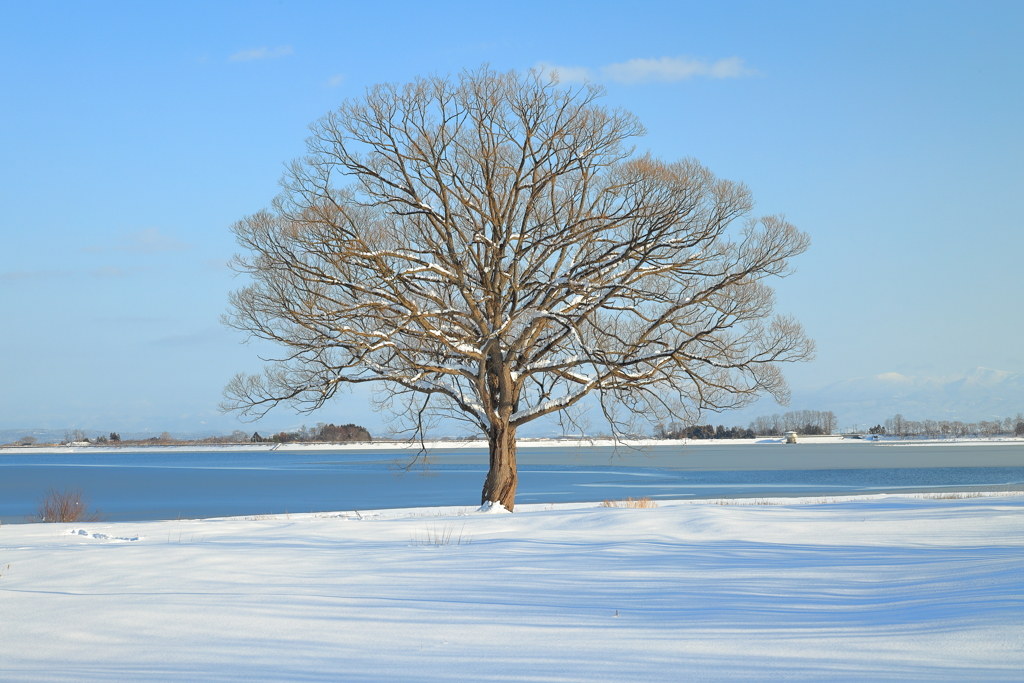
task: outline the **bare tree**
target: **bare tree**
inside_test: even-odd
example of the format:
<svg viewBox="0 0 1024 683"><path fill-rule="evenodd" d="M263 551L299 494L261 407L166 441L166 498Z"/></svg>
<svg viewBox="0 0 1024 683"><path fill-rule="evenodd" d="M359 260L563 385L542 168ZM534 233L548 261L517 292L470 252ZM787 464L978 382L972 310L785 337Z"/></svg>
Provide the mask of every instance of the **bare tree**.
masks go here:
<svg viewBox="0 0 1024 683"><path fill-rule="evenodd" d="M898 413L894 416L886 420L885 426L889 434L895 435L904 438L907 436L907 422L900 413Z"/></svg>
<svg viewBox="0 0 1024 683"><path fill-rule="evenodd" d="M312 412L349 384L375 383L383 404L406 418L419 437L439 415L459 416L485 435L490 443L490 466L481 497L513 509L517 480L515 434L520 426L552 413L570 425L584 397L593 396L616 436L629 433L636 419L657 422L746 405L764 391L785 402L789 394L778 363L809 359L814 348L795 319L772 316L774 296L764 279L789 274L788 259L808 248L808 237L780 217L751 218L751 195L744 185L719 179L692 159L669 163L626 146L645 130L632 114L599 106L600 88L565 89L538 73L497 73L485 68L455 78L430 77L404 85L378 85L311 125L307 156L292 163L271 208L239 220L232 228L246 255L235 256L234 267L252 282L231 295L226 324L286 349L261 375L238 375L226 386L224 408L257 417L281 401Z"/></svg>
<svg viewBox="0 0 1024 683"><path fill-rule="evenodd" d="M66 429L64 432L64 438L63 442L67 444L77 442L87 441L88 439L85 431L80 429Z"/></svg>

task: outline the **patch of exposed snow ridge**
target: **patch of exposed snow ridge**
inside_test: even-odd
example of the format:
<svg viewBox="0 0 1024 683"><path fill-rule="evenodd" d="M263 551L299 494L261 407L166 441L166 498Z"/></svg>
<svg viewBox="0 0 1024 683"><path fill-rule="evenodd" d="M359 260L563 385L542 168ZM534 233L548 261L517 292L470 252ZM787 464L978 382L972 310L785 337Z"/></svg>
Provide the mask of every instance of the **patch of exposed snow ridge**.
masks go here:
<svg viewBox="0 0 1024 683"><path fill-rule="evenodd" d="M131 537L122 537L112 536L101 533L89 533L86 529L76 528L66 532L67 535L83 536L94 539L101 540L106 540L114 542L133 542L143 540L147 540L145 536L136 535Z"/></svg>
<svg viewBox="0 0 1024 683"><path fill-rule="evenodd" d="M479 513L490 514L510 513L499 501L486 501L477 511Z"/></svg>

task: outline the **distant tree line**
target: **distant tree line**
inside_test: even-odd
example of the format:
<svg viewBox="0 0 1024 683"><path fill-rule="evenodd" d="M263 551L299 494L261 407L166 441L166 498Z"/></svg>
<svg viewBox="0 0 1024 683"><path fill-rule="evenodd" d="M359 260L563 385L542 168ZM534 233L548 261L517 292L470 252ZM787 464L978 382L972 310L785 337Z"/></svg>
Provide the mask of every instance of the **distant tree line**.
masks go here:
<svg viewBox="0 0 1024 683"><path fill-rule="evenodd" d="M660 424L655 427L655 437L661 439L727 439L754 438L755 434L751 430L739 426L727 428L723 425L714 426L710 424L704 425L683 426L674 423L667 426Z"/></svg>
<svg viewBox="0 0 1024 683"><path fill-rule="evenodd" d="M121 442L121 438L119 434L115 432L110 432L109 437L101 435L97 437L92 441L95 443L114 443L116 444ZM165 432L162 434L170 437L169 433ZM155 440L158 437L154 437Z"/></svg>
<svg viewBox="0 0 1024 683"><path fill-rule="evenodd" d="M143 439L123 439L119 433L114 432L89 439L83 429L65 430L62 444L85 443L99 445L167 445L184 444L207 445L267 442L283 443L290 442L370 442L372 438L368 430L364 427L353 424L338 425L322 423L318 423L316 427L308 428L304 425L295 432L282 432L266 437L260 436L258 432L251 435L241 430L235 430L231 435L213 436L197 439L176 439L166 430L159 435ZM27 446L38 445L38 440L32 436L25 436L15 441L15 445Z"/></svg>
<svg viewBox="0 0 1024 683"><path fill-rule="evenodd" d="M86 439L84 440L94 444L135 445L167 445L175 443L179 443L169 432L165 431L158 436L154 436L146 439L135 439L123 440L118 432L110 432L109 436L105 436L101 435L93 439ZM207 441L205 439L195 441L181 440L180 443L198 443Z"/></svg>
<svg viewBox="0 0 1024 683"><path fill-rule="evenodd" d="M780 436L789 431L794 431L803 435L824 435L836 433L838 423L835 413L831 411L799 410L783 413L757 417L750 423L749 430L758 436Z"/></svg>
<svg viewBox="0 0 1024 683"><path fill-rule="evenodd" d="M66 443L89 441L84 430L78 429L74 429L72 430L65 430L63 442Z"/></svg>
<svg viewBox="0 0 1024 683"><path fill-rule="evenodd" d="M315 428L308 428L304 425L295 432L280 432L269 437L261 437L257 431L248 440L252 442L276 442L280 443L297 442L326 442L330 443L345 442L368 442L372 440L370 433L364 427L353 424L338 425L319 423Z"/></svg>
<svg viewBox="0 0 1024 683"><path fill-rule="evenodd" d="M989 421L969 422L942 420L925 420L917 421L904 418L900 413L887 419L884 424L878 424L868 430L870 434L895 436L902 438L952 438L972 436L1015 436L1024 437L1024 414L1018 413L1015 417L1011 417Z"/></svg>
<svg viewBox="0 0 1024 683"><path fill-rule="evenodd" d="M729 439L752 438L759 436L781 436L789 430L805 435L819 435L835 433L837 426L837 418L832 411L801 410L759 417L752 421L748 427L736 426L728 428L723 425L695 425L687 426L674 423L668 425L658 424L654 432L655 438L666 439Z"/></svg>

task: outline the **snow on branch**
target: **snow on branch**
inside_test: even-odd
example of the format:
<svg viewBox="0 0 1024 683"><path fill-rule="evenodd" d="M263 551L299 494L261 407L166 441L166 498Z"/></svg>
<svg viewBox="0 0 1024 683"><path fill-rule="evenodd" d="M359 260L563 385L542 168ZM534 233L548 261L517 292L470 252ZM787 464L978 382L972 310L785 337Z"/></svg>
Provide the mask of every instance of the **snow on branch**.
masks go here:
<svg viewBox="0 0 1024 683"><path fill-rule="evenodd" d="M807 237L781 217L754 217L748 188L719 178L692 159L671 162L633 152L631 139L644 130L632 114L599 106L597 89L565 90L527 74L499 74L485 68L452 78L430 77L402 86L378 86L314 123L307 156L291 164L272 208L244 218L232 227L244 252L234 263L252 282L233 294L226 324L287 349L262 383L239 380L226 390L239 410L281 402L318 408L343 384L371 381L390 389L396 413L410 413L413 405L462 415L486 431L510 428L576 406L590 394L617 430L616 406L640 418L655 420L752 400L761 391L784 398L787 389L777 364L811 358L814 346L795 320L771 318L775 298L765 279L789 273L789 259L808 248Z"/></svg>

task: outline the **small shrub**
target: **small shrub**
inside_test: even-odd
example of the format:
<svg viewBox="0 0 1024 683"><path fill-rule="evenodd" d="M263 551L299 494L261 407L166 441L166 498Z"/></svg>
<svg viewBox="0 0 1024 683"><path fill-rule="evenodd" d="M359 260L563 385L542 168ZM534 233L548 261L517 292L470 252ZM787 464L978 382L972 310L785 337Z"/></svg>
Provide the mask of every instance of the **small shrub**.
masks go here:
<svg viewBox="0 0 1024 683"><path fill-rule="evenodd" d="M656 502L647 497L637 499L629 498L622 500L605 500L600 507L621 508L654 508L658 507Z"/></svg>
<svg viewBox="0 0 1024 683"><path fill-rule="evenodd" d="M80 488L65 488L62 492L51 487L40 500L35 516L35 521L52 523L87 522L101 521L101 514L97 511L89 511L89 500L84 497Z"/></svg>

